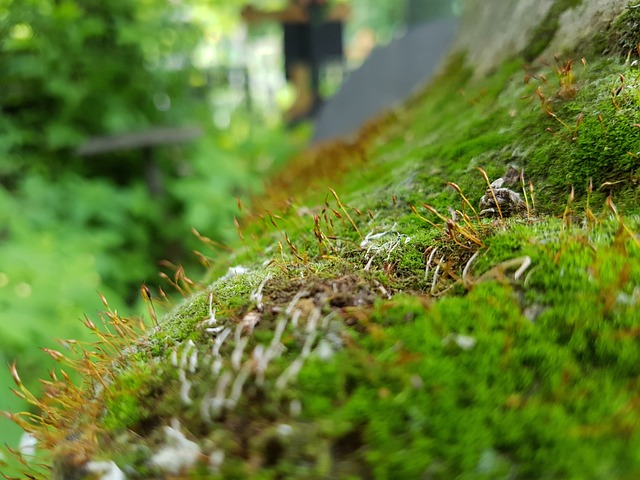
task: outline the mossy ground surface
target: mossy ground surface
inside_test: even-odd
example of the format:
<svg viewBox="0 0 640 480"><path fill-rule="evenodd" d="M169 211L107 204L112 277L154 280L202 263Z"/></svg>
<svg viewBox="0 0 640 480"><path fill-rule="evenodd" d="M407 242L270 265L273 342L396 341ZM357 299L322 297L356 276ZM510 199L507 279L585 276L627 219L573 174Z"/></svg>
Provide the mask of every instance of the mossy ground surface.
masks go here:
<svg viewBox="0 0 640 480"><path fill-rule="evenodd" d="M553 66L521 68L521 59L505 65L485 80L473 83L461 57L455 57L431 86L406 105L365 129L357 140L325 146L300 157L273 184L271 197L257 201L241 222L242 241L211 268L211 284L190 296L119 362L114 380L94 394L96 418L78 418L72 433L97 423L98 427L85 459L113 461L128 478L246 478L619 479L640 477L640 255L638 187L640 159L640 75L631 57L557 59ZM510 164L524 174L511 188L527 198L528 212L508 218L476 217L473 211L487 187L478 166L493 180L502 177ZM59 445L56 455L58 477L83 474L82 462L65 454L69 446ZM191 461L179 460L174 470L161 462L160 452L185 459L187 450L198 452ZM470 204L448 182L455 182Z"/></svg>

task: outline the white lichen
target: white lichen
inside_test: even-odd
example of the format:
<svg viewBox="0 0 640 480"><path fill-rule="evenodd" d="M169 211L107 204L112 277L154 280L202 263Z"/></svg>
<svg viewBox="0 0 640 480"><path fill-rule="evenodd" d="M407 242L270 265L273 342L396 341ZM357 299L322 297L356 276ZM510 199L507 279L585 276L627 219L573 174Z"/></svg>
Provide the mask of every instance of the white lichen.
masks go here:
<svg viewBox="0 0 640 480"><path fill-rule="evenodd" d="M269 274L265 276L265 277L254 292L251 293L250 298L251 301L255 302L257 310L262 312L263 308L262 300L263 296L262 292L269 279L270 281L271 275Z"/></svg>
<svg viewBox="0 0 640 480"><path fill-rule="evenodd" d="M189 396L190 390L192 386L192 382L187 379L187 372L191 373L195 372L198 364L197 360L198 356L198 352L195 343L189 339L183 349L180 361L181 362L177 363L177 355L176 350L173 350L172 355L172 365L177 366L178 370L178 376L180 383L180 398L185 405L191 405L192 401Z"/></svg>
<svg viewBox="0 0 640 480"><path fill-rule="evenodd" d="M241 323L244 331L249 335L253 333L255 326L259 323L262 318L261 314L255 311L251 311L246 314L242 319Z"/></svg>
<svg viewBox="0 0 640 480"><path fill-rule="evenodd" d="M34 436L27 432L24 432L21 436L19 443L18 450L22 456L35 456L36 452L37 440Z"/></svg>
<svg viewBox="0 0 640 480"><path fill-rule="evenodd" d="M458 334L451 333L445 337L442 341L443 345L447 345L454 344L458 346L461 350L468 351L474 348L477 342L475 338L466 335Z"/></svg>
<svg viewBox="0 0 640 480"><path fill-rule="evenodd" d="M290 302L285 310L285 314L289 316L291 316L293 312L296 305L301 298L306 297L310 295L310 292L306 291L307 290L303 290L296 293L296 294Z"/></svg>
<svg viewBox="0 0 640 480"><path fill-rule="evenodd" d="M293 313L291 317L291 321L294 328L297 328L299 319L302 313L302 310L298 309L296 309Z"/></svg>
<svg viewBox="0 0 640 480"><path fill-rule="evenodd" d="M330 343L324 339L321 339L318 344L314 352L317 357L324 361L328 361L334 356L334 351Z"/></svg>
<svg viewBox="0 0 640 480"><path fill-rule="evenodd" d="M247 268L240 265L237 266L231 267L230 267L227 272L222 278L224 279L228 279L241 275L248 273L250 270Z"/></svg>
<svg viewBox="0 0 640 480"><path fill-rule="evenodd" d="M225 327L216 338L213 345L212 350L212 357L219 357L219 351L221 347L225 340L231 332L231 330L229 327Z"/></svg>
<svg viewBox="0 0 640 480"><path fill-rule="evenodd" d="M177 419L173 419L171 426L167 426L163 427L165 435L165 444L150 458L150 464L169 474L177 475L186 470L194 466L201 454L201 450L198 444L188 439L180 430L180 424Z"/></svg>
<svg viewBox="0 0 640 480"><path fill-rule="evenodd" d="M295 418L300 416L300 415L302 411L302 405L299 399L293 399L290 403L289 408L289 412L291 416Z"/></svg>
<svg viewBox="0 0 640 480"><path fill-rule="evenodd" d="M321 312L319 308L315 307L310 311L307 321L306 326L306 333L309 334L316 332L317 328L318 322L321 316Z"/></svg>
<svg viewBox="0 0 640 480"><path fill-rule="evenodd" d="M112 461L89 461L84 467L87 473L91 473L97 475L99 475L98 480L125 480L126 477L123 471Z"/></svg>
<svg viewBox="0 0 640 480"><path fill-rule="evenodd" d="M206 327L203 329L210 334L216 334L223 330L225 326L216 326L218 321L216 317L216 308L213 307L213 292L210 292L208 297L209 307L209 316L201 324Z"/></svg>
<svg viewBox="0 0 640 480"><path fill-rule="evenodd" d="M243 353L249 339L248 337L243 337L238 341L236 343L234 349L231 355L231 364L234 370L239 370L240 368Z"/></svg>
<svg viewBox="0 0 640 480"><path fill-rule="evenodd" d="M368 271L371 267L375 258L385 256L385 262L389 261L393 252L401 245L409 243L412 238L395 230L397 225L395 223L390 230L377 233L373 230L366 234L365 238L361 241L360 246L363 250L366 248L365 257L368 260L363 270ZM384 236L392 235L393 237L386 241L380 241Z"/></svg>
<svg viewBox="0 0 640 480"><path fill-rule="evenodd" d="M189 395L192 384L186 377L186 372L183 370L179 370L180 392L180 397L182 401L185 405L191 405L192 401Z"/></svg>
<svg viewBox="0 0 640 480"><path fill-rule="evenodd" d="M177 368L179 364L178 365L177 349L175 348L173 348L171 352L170 361L172 366Z"/></svg>
<svg viewBox="0 0 640 480"><path fill-rule="evenodd" d="M437 263L437 264L436 268L434 272L433 279L430 291L431 295L435 295L436 294L436 290L439 278L439 272L445 260L444 256L440 258L440 259Z"/></svg>
<svg viewBox="0 0 640 480"><path fill-rule="evenodd" d="M240 399L242 392L243 387L250 374L252 369L252 365L247 361L236 377L232 385L230 394L228 399L225 405L230 409L234 409L237 405Z"/></svg>
<svg viewBox="0 0 640 480"><path fill-rule="evenodd" d="M224 462L225 454L224 450L218 450L213 451L209 456L209 469L212 474L219 474L220 468Z"/></svg>
<svg viewBox="0 0 640 480"><path fill-rule="evenodd" d="M285 388L289 382L293 380L299 373L306 359L309 355L313 344L318 334L315 330L307 335L301 353L285 370L278 378L276 381L275 386L277 390L281 390Z"/></svg>
<svg viewBox="0 0 640 480"><path fill-rule="evenodd" d="M209 423L213 417L217 417L222 411L226 403L226 393L228 385L232 382L233 376L231 372L225 371L218 379L216 386L215 394L212 396L207 393L202 400L200 409L202 417Z"/></svg>
<svg viewBox="0 0 640 480"><path fill-rule="evenodd" d="M189 338L183 350L179 366L180 370L187 370L191 373L194 373L197 366L197 351L195 343Z"/></svg>
<svg viewBox="0 0 640 480"><path fill-rule="evenodd" d="M291 435L294 431L292 426L288 424L278 424L276 428L277 433L282 437L286 437Z"/></svg>
<svg viewBox="0 0 640 480"><path fill-rule="evenodd" d="M434 247L436 248L433 248L428 258L425 268L425 280L428 280L431 264L436 253L438 249L438 247Z"/></svg>
<svg viewBox="0 0 640 480"><path fill-rule="evenodd" d="M221 357L217 357L213 362L211 368L211 373L214 378L218 376L220 373L222 369L223 365L223 361Z"/></svg>

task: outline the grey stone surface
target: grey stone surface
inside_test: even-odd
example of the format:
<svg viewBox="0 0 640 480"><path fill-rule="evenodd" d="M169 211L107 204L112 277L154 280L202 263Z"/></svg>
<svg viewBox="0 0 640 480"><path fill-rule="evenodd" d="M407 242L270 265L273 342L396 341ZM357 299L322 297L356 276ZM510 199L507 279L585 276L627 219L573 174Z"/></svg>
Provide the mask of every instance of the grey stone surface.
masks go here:
<svg viewBox="0 0 640 480"><path fill-rule="evenodd" d="M453 18L446 18L422 24L413 28L400 38L396 39L386 46L375 49L359 69L351 73L337 94L326 103L317 115L313 141L317 143L329 139L348 135L356 131L363 123L404 100L419 87L425 84L436 70L453 41L457 28L457 20Z"/></svg>
<svg viewBox="0 0 640 480"><path fill-rule="evenodd" d="M578 46L586 40L592 38L595 33L602 30L603 25L608 24L621 13L629 4L629 0L584 0L582 4L572 9L567 10L561 15L559 23L559 28L554 38L543 55L550 56L554 53L563 51Z"/></svg>
<svg viewBox="0 0 640 480"><path fill-rule="evenodd" d="M489 73L507 59L519 55L531 41L536 29L546 18L551 8L559 0L465 0L464 12L460 20L449 18L420 25L385 47L376 49L360 69L352 73L336 96L327 103L317 116L314 142L348 135L356 131L363 123L406 99L419 87L425 84L436 71L446 52L465 52L465 63L473 69L475 77L481 77ZM579 50L580 44L620 14L629 4L629 0L583 0L580 5L566 10L561 14L558 31L540 57L552 61L554 54L569 50Z"/></svg>
<svg viewBox="0 0 640 480"><path fill-rule="evenodd" d="M529 44L530 38L535 29L545 18L555 0L467 0L465 4L465 10L461 20L460 30L454 46L454 50L466 52L466 63L473 68L476 77L482 77L508 58L518 54Z"/></svg>
<svg viewBox="0 0 640 480"><path fill-rule="evenodd" d="M520 0L516 1L494 0L466 0L465 8L459 32L453 50L467 52L466 61L469 66L473 67L476 77L481 77L509 58L520 53L530 42L537 26L544 21L550 9L559 0ZM590 38L624 10L629 0L583 0L578 6L565 10L560 16L558 29L554 37L540 57L552 61L553 55L569 50L579 50L581 43Z"/></svg>

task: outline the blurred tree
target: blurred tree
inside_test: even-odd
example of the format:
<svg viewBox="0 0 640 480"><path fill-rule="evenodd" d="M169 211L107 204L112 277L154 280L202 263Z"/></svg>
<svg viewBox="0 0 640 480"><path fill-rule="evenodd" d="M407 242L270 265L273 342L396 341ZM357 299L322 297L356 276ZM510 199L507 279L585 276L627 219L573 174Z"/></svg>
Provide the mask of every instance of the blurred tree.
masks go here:
<svg viewBox="0 0 640 480"><path fill-rule="evenodd" d="M189 11L186 4L171 6L160 0L133 2L126 0L112 0L108 2L97 0L3 0L0 4L0 70L1 74L0 103L0 154L4 160L0 168L0 180L7 185L14 176L27 168L38 167L50 174L80 166L79 160L70 153L88 136L137 130L153 124L172 124L184 121L185 110L191 119L198 104L188 100L188 84L191 52L201 37L200 32L187 22Z"/></svg>
<svg viewBox="0 0 640 480"><path fill-rule="evenodd" d="M417 25L423 22L433 20L437 18L451 16L455 15L459 12L461 0L406 0L405 16L406 24L409 26Z"/></svg>
<svg viewBox="0 0 640 480"><path fill-rule="evenodd" d="M461 5L464 0L379 0L375 2L375 8L372 8L371 2L366 0L352 0L349 2L353 7L354 12L353 19L348 26L350 35L362 29L369 29L374 32L378 43L387 43L396 35L405 31L405 28L423 22L446 16L456 15L460 13Z"/></svg>
<svg viewBox="0 0 640 480"><path fill-rule="evenodd" d="M364 28L369 29L375 33L377 43L386 43L391 40L399 27L403 24L404 6L404 1L392 0L380 0L376 2L375 8L372 8L371 3L364 0L353 0L351 3L353 11L353 19L347 26L347 32L350 34Z"/></svg>
<svg viewBox="0 0 640 480"><path fill-rule="evenodd" d="M227 232L217 225L229 226L237 207L234 194L243 188L256 187L263 172L248 163L257 151L277 151L263 144L283 142L275 133L249 141L235 129L220 133L211 127L204 69L226 54L216 50L212 61L194 65L193 59L204 49L214 51L223 35L238 25L239 1L217 0L0 0L0 354L0 410L25 408L25 404L8 392L13 381L3 365L17 360L25 382L32 386L52 368L52 360L40 351L40 347L59 349L56 338L87 338L79 320L86 313L97 323L96 313L104 308L95 290L105 294L114 308L133 310L141 282L156 279L159 258L182 262L181 253L197 247L189 228L193 225L218 240ZM151 198L145 188L141 152L132 151L84 160L73 152L91 136L144 130L153 127L200 123L208 134L193 147L165 149L157 155L167 177L167 192L163 198ZM15 444L19 432L0 416L0 444ZM284 147L281 158L291 151Z"/></svg>

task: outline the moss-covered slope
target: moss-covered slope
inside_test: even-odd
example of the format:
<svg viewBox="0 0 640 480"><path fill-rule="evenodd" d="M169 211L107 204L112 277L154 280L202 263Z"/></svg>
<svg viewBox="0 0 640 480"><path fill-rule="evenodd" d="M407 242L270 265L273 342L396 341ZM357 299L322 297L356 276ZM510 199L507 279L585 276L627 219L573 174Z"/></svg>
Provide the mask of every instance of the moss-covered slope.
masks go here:
<svg viewBox="0 0 640 480"><path fill-rule="evenodd" d="M195 290L150 332L140 335L113 311L106 316L117 339L102 334L102 344L73 364L88 378L83 390L53 383L51 397L40 402L46 427L25 425L51 450L56 478L212 478L487 478L628 479L640 477L640 254L638 190L640 143L640 80L635 23L639 9L630 8L592 43L567 55L523 69L520 57L502 64L493 74L475 81L463 55L454 55L433 83L412 101L367 127L355 141L330 144L299 157L272 183L272 195L255 202L238 226L242 237L233 253L220 253L211 270L211 283ZM521 199L516 206L494 203L503 195ZM192 287L189 281L177 279L183 288Z"/></svg>

